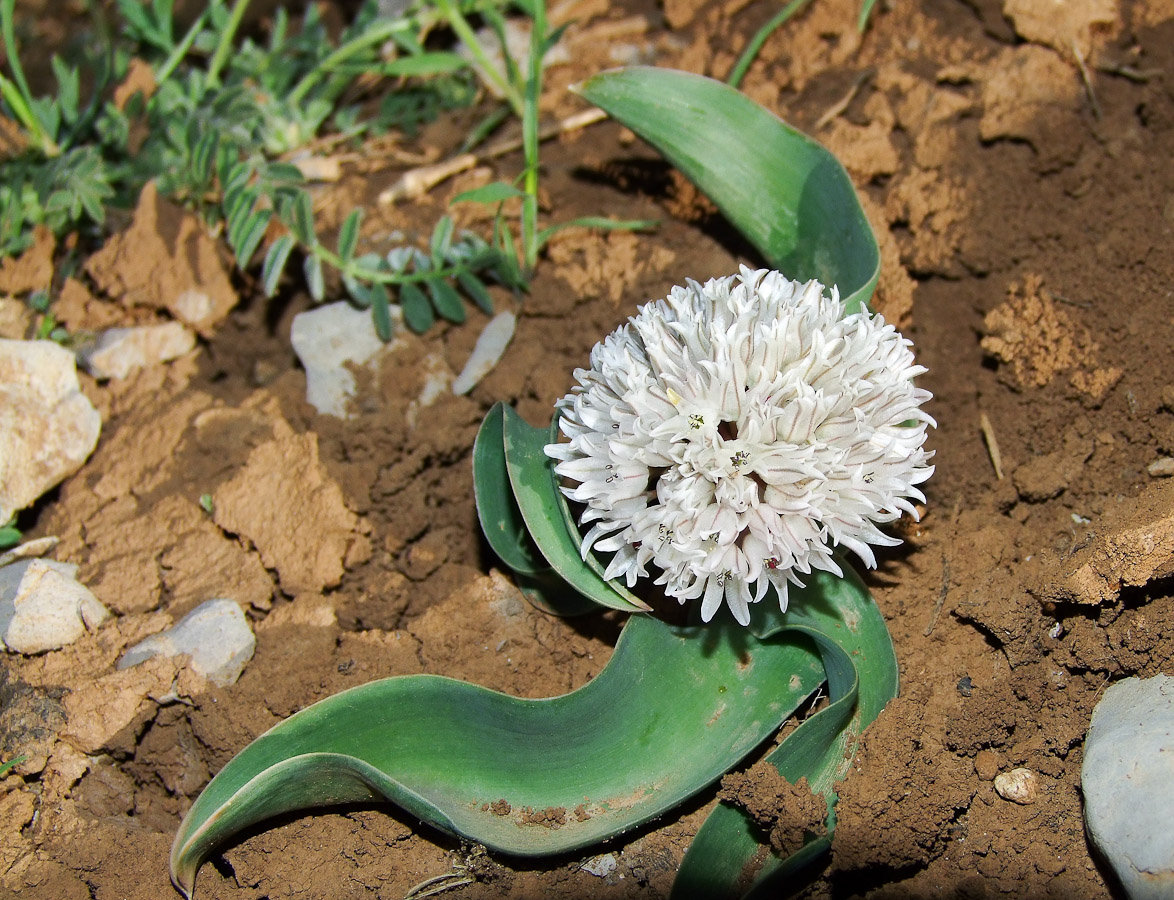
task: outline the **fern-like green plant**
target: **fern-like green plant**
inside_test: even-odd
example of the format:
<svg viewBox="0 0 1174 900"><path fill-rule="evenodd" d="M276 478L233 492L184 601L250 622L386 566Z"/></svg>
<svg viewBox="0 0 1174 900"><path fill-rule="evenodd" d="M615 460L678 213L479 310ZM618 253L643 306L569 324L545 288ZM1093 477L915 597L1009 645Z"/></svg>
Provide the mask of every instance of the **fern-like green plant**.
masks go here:
<svg viewBox="0 0 1174 900"><path fill-rule="evenodd" d="M327 273L335 268L353 301L372 309L378 333L390 338L389 287L396 289L410 327L424 328L437 316L456 321L464 317L462 296L488 307L487 278L516 289L525 286L518 267L486 241L462 234L454 238L451 219L437 223L429 253L396 257L357 256L359 212L346 218L336 249L328 248L321 238L307 184L298 169L284 158L328 129L351 141L395 127L411 130L440 111L475 100L474 75L459 55L425 48L424 36L438 22L438 12L423 3L396 17L379 16L376 0L366 1L336 41L312 4L295 30L283 8L277 10L265 44L238 35L248 0L212 0L186 31L177 33L172 0L117 0L118 28L109 30L109 42L72 67L56 57L51 61L58 88L52 97L35 97L22 70L15 26L15 0L0 0L0 35L8 57L10 77L0 74L0 95L4 109L23 129L27 149L0 164L0 256L18 253L29 245L34 227L45 224L58 236L73 232L99 234L109 203L131 206L145 182L154 179L162 195L196 209L209 225L220 228L239 269L261 262L263 287L271 296L294 261L300 259L306 286L316 300L324 297ZM411 85L401 100L393 90L374 116L360 116L355 85L360 77L391 76ZM150 64L157 87L147 96L137 95L119 108L107 96L126 75L132 55ZM470 15L501 0L465 0L460 7ZM385 60L382 49L391 42L397 57Z"/></svg>

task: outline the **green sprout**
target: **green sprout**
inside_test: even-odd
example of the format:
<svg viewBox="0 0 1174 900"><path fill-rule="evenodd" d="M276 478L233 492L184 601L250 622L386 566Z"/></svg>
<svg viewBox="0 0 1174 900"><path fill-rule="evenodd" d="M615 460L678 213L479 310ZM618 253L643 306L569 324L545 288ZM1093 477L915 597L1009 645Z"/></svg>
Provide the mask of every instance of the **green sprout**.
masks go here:
<svg viewBox="0 0 1174 900"><path fill-rule="evenodd" d="M841 558L843 576L814 571L802 589L792 588L787 612L772 603L745 628L722 614L706 625L670 626L648 613L649 604L606 573L605 560L580 552L581 538L546 447L554 441L558 427L534 428L501 403L489 412L474 443L473 464L478 515L490 545L537 607L564 616L611 608L631 613L610 661L593 681L568 695L542 700L519 699L438 676L397 676L353 688L297 713L247 746L215 776L183 820L172 847L171 879L190 898L200 864L229 837L276 815L313 806L386 799L438 829L504 853L530 857L566 853L613 838L695 796L747 758L825 683L830 703L797 725L767 758L792 783L804 778L828 804L827 831L786 859L764 852L765 837L738 808L720 804L706 821L681 865L672 897L728 897L768 895L796 872L824 858L834 823L835 782L845 776L861 732L897 692L897 663L883 618L861 581ZM866 310L880 269L877 245L846 174L828 152L725 84L669 70L634 68L599 74L578 91L654 146L706 193L772 266L841 287L849 311ZM513 809L581 809L558 829L520 828L515 815L500 815L499 798Z"/></svg>
<svg viewBox="0 0 1174 900"><path fill-rule="evenodd" d="M807 5L811 0L791 0L757 30L745 47L726 79L727 83L733 87L739 87L743 79L764 45L772 34ZM867 28L877 0L863 0L857 21L857 28L862 34Z"/></svg>
<svg viewBox="0 0 1174 900"><path fill-rule="evenodd" d="M14 515L9 521L0 527L0 551L15 546L21 542L22 534L16 523L16 518Z"/></svg>
<svg viewBox="0 0 1174 900"><path fill-rule="evenodd" d="M488 54L459 8L449 0L439 0L438 7L445 15L453 30L470 49L486 78L504 94L510 107L521 120L524 167L519 179L521 188L514 183L496 182L460 194L451 202L476 202L498 205L498 214L495 226L495 243L509 258L515 258L520 248L521 262L518 278L529 277L535 269L541 249L559 231L573 226L610 230L642 230L655 227L656 222L647 220L615 220L597 216L583 217L543 228L538 227L539 150L539 119L538 102L542 92L544 58L559 39L563 29L548 30L545 0L529 0L517 3L532 18L530 43L523 73L508 54L504 20L496 10L483 10L484 18L494 30L502 48L506 71L504 75L490 60ZM520 247L516 249L512 237L501 216L502 205L511 198L521 200Z"/></svg>
<svg viewBox="0 0 1174 900"><path fill-rule="evenodd" d="M17 766L21 764L27 760L27 755L22 755L0 764L0 778L5 776Z"/></svg>

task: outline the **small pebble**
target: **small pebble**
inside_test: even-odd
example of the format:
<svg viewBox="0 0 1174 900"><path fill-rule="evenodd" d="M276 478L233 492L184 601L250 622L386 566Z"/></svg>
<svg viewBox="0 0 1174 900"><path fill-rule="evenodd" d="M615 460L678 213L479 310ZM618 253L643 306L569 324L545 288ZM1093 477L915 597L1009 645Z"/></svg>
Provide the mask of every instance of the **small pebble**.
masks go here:
<svg viewBox="0 0 1174 900"><path fill-rule="evenodd" d="M109 615L108 610L86 587L75 580L76 565L34 558L16 561L0 569L0 639L8 650L30 655L60 648L77 640L88 630L95 630Z"/></svg>
<svg viewBox="0 0 1174 900"><path fill-rule="evenodd" d="M1174 476L1174 457L1163 457L1147 465L1147 473L1152 477L1169 477Z"/></svg>
<svg viewBox="0 0 1174 900"><path fill-rule="evenodd" d="M201 604L171 628L149 637L127 651L118 661L117 669L125 669L157 656L190 655L192 669L219 686L228 686L236 682L248 661L252 658L256 642L251 628L238 603L227 599L214 599Z"/></svg>
<svg viewBox="0 0 1174 900"><path fill-rule="evenodd" d="M581 866L581 871L600 877L605 877L614 872L617 867L617 862L614 855L610 854L593 857Z"/></svg>
<svg viewBox="0 0 1174 900"><path fill-rule="evenodd" d="M192 350L195 345L195 335L179 322L169 322L164 324L123 328L111 328L99 334L95 344L79 353L80 362L92 376L100 380L125 378L137 370L173 360Z"/></svg>
<svg viewBox="0 0 1174 900"><path fill-rule="evenodd" d="M1026 768L1019 767L997 775L994 779L994 787L998 794L1005 799L1021 805L1027 805L1035 802L1038 795L1038 778L1034 772Z"/></svg>

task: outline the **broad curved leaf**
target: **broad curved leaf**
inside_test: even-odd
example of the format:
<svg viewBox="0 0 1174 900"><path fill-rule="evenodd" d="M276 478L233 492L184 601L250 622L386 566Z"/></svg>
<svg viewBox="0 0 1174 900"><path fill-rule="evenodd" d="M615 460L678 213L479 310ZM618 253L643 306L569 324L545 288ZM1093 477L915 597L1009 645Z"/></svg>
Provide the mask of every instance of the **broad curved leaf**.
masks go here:
<svg viewBox="0 0 1174 900"><path fill-rule="evenodd" d="M607 665L593 681L573 693L545 700L520 699L439 676L401 676L356 687L315 704L274 727L231 760L202 793L182 823L172 848L171 873L176 886L190 898L199 866L214 849L245 828L278 814L308 807L387 798L440 830L474 839L492 849L525 856L551 854L590 845L657 816L716 780L768 737L825 678L819 656L803 636L782 634L760 641L729 618L698 628L673 628L648 616L630 619ZM557 829L527 823L536 811L563 821Z"/></svg>
<svg viewBox="0 0 1174 900"><path fill-rule="evenodd" d="M792 591L790 608L783 618L757 619L751 627L761 635L798 632L812 639L818 647L828 679L829 705L803 722L767 758L791 784L806 776L810 789L829 803L828 836L817 838L786 859L771 855L762 860L762 838L744 812L722 803L709 815L684 857L672 890L672 900L738 898L738 886L751 874L753 881L743 900L786 895L785 882L821 858L830 845L830 835L834 827L834 783L846 775L860 734L898 692L898 667L892 643L882 615L855 571L842 562L846 575L842 579L823 572L811 577L805 590Z"/></svg>
<svg viewBox="0 0 1174 900"><path fill-rule="evenodd" d="M877 243L848 176L834 156L817 142L794 129L737 90L710 78L668 69L636 66L600 73L577 87L577 92L652 145L715 203L725 217L755 246L769 264L794 279L816 278L826 285L837 285L850 313L868 305L879 276L880 257Z"/></svg>
<svg viewBox="0 0 1174 900"><path fill-rule="evenodd" d="M617 582L604 579L602 567L592 554L583 560L577 531L566 524L570 514L565 511L565 502L557 485L553 461L546 456L543 449L550 439L548 430L530 426L510 407L504 405L504 439L506 467L520 513L535 543L550 564L569 585L589 599L606 607L632 612L647 612L651 608Z"/></svg>
<svg viewBox="0 0 1174 900"><path fill-rule="evenodd" d="M482 530L491 547L500 559L515 572L532 575L550 570L550 566L530 537L513 493L506 464L504 438L505 405L499 402L492 407L481 424L473 447L473 472L476 507Z"/></svg>

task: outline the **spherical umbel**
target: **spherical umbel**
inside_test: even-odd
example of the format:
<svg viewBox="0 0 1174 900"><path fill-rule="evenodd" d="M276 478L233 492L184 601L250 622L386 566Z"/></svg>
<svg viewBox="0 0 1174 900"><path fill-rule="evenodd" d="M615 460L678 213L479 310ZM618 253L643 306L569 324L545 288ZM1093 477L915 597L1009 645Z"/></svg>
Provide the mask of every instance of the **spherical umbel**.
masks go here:
<svg viewBox="0 0 1174 900"><path fill-rule="evenodd" d="M934 472L923 445L932 419L921 407L932 395L912 383L925 369L914 362L910 343L880 316L865 312L846 316L835 287L828 293L819 282L796 283L777 272L742 268L739 274L674 288L666 298L649 304L592 349L589 368L574 372L578 385L557 403L561 432L570 440L546 446L558 474L577 484L563 492L584 505L582 554L595 549L613 554L604 574L633 586L653 568L656 582L682 603L700 598L703 621L709 621L724 601L741 624L749 623L749 604L762 600L773 585L785 611L789 584L802 585L801 576L819 568L841 575L832 548L845 547L870 567L876 564L870 545L891 546L900 542L877 528L905 513L918 516L911 500L925 501L917 486Z"/></svg>

